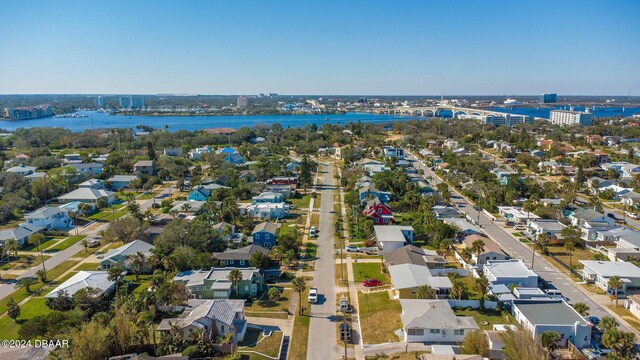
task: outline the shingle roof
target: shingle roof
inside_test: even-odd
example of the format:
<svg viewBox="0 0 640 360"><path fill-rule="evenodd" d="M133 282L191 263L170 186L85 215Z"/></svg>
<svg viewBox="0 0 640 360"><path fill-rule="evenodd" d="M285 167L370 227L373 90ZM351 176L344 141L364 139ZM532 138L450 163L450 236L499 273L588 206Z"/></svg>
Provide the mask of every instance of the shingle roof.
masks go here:
<svg viewBox="0 0 640 360"><path fill-rule="evenodd" d="M60 213L68 213L66 212L68 211L58 207L42 207L32 212L25 214L25 218L30 219L42 219L50 217L56 215Z"/></svg>
<svg viewBox="0 0 640 360"><path fill-rule="evenodd" d="M153 245L150 244L141 240L135 240L115 249L108 250L103 260L108 260L114 257L119 255L124 257L134 255L139 252L144 254L145 256L149 255Z"/></svg>
<svg viewBox="0 0 640 360"><path fill-rule="evenodd" d="M116 282L108 280L109 276L108 271L80 271L74 275L45 296L47 298L56 298L59 291L63 290L67 292L70 297L79 290L88 287L99 289L103 293L113 286Z"/></svg>
<svg viewBox="0 0 640 360"><path fill-rule="evenodd" d="M33 225L23 224L15 228L11 229L0 230L0 240L4 241L6 240L13 239L13 240L25 238L37 232L41 231L45 229L44 227L35 226Z"/></svg>
<svg viewBox="0 0 640 360"><path fill-rule="evenodd" d="M252 232L252 235L262 231L264 231L268 232L272 234L275 234L277 229L277 225L274 223L268 222L264 222L255 226Z"/></svg>
<svg viewBox="0 0 640 360"><path fill-rule="evenodd" d="M218 260L250 260L253 254L260 252L264 254L268 254L269 250L257 245L252 244L238 249L228 249L221 253L216 254L215 257Z"/></svg>
<svg viewBox="0 0 640 360"><path fill-rule="evenodd" d="M441 277L433 277L429 271L429 267L411 264L401 264L397 265L389 266L388 270L392 279L392 283L395 289L400 289L413 288L424 285L428 285L433 288L451 288L452 284L449 278L445 276Z"/></svg>
<svg viewBox="0 0 640 360"><path fill-rule="evenodd" d="M427 262L425 258L431 258L431 262L435 262L437 258L441 259L435 251L431 250L426 250L412 245L408 245L384 254L384 260L387 264L392 265L407 264L405 263L426 266ZM442 262L446 262L443 258Z"/></svg>
<svg viewBox="0 0 640 360"><path fill-rule="evenodd" d="M107 190L102 189L86 188L79 188L71 192L63 195L58 198L64 200L97 200L101 198L109 197L115 194L114 192Z"/></svg>
<svg viewBox="0 0 640 360"><path fill-rule="evenodd" d="M449 329L477 329L478 325L472 317L457 317L451 308L447 300L429 300L407 299L401 299L402 312L401 319L405 328Z"/></svg>

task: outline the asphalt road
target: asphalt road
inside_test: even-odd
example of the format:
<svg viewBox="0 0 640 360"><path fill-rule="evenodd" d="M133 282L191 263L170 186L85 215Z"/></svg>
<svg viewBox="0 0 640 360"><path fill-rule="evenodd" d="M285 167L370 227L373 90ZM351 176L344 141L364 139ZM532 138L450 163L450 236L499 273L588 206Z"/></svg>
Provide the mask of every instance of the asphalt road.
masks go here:
<svg viewBox="0 0 640 360"><path fill-rule="evenodd" d="M531 248L523 244L494 223L482 212L475 211L470 203L454 189L450 189L453 193L452 200L462 212L475 221L479 219L479 223L486 234L503 248L503 250L513 258L522 259L530 269L533 254ZM554 285L565 297L569 299L569 303L584 302L589 308L589 314L600 318L611 315L604 307L591 298L592 295L574 282L545 259L536 253L534 262L533 269L538 275L546 281ZM407 155L408 160L414 160L414 167L424 170L425 176L432 176L435 180L436 176L422 161L417 160L414 155ZM623 326L628 331L637 332L629 327Z"/></svg>
<svg viewBox="0 0 640 360"><path fill-rule="evenodd" d="M315 359L322 360L340 358L340 352L336 342L336 300L334 275L335 271L334 248L334 218L333 209L335 181L333 177L333 169L331 165L322 164L321 186L319 186L321 197L321 202L319 224L319 231L317 239L317 250L314 274L313 287L317 287L320 298L317 304L311 305L311 319L310 323L307 359Z"/></svg>

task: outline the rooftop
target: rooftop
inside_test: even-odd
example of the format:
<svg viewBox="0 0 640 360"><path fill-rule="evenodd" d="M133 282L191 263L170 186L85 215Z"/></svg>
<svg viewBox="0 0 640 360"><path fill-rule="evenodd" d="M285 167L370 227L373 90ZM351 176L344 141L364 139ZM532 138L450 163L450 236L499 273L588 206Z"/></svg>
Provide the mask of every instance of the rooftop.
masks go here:
<svg viewBox="0 0 640 360"><path fill-rule="evenodd" d="M103 293L113 286L115 282L109 280L109 275L108 271L79 271L44 297L49 298L56 298L61 290L66 291L69 296L71 296L81 289L89 287L99 289Z"/></svg>
<svg viewBox="0 0 640 360"><path fill-rule="evenodd" d="M388 225L383 226L374 226L375 236L378 241L391 242L405 242L406 240L405 236L402 231L413 231L413 226Z"/></svg>
<svg viewBox="0 0 640 360"><path fill-rule="evenodd" d="M522 277L539 276L532 270L527 268L521 260L511 259L513 260L493 260L487 261L487 265L484 265L484 270L492 273L496 278L503 277L509 277L513 278Z"/></svg>
<svg viewBox="0 0 640 360"><path fill-rule="evenodd" d="M640 268L633 264L629 262L595 261L597 260L579 260L583 265L601 276L605 278L609 278L615 276L623 277L640 278Z"/></svg>
<svg viewBox="0 0 640 360"><path fill-rule="evenodd" d="M402 309L401 320L405 328L449 329L477 329L478 325L472 317L457 317L451 308L447 300L400 299Z"/></svg>
<svg viewBox="0 0 640 360"><path fill-rule="evenodd" d="M582 325L589 325L589 323L564 301L557 302L553 302L545 301L547 302L534 303L536 302L517 303L513 305L534 325L563 325L579 323Z"/></svg>

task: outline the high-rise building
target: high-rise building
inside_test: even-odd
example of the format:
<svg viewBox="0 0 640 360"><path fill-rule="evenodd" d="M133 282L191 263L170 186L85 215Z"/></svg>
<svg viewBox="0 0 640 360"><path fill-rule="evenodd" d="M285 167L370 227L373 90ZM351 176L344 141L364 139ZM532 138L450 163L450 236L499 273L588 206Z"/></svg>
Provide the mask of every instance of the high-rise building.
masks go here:
<svg viewBox="0 0 640 360"><path fill-rule="evenodd" d="M588 110L584 112L569 110L555 110L551 111L550 116L550 122L555 125L566 126L578 125L583 126L588 126L592 125L593 116Z"/></svg>
<svg viewBox="0 0 640 360"><path fill-rule="evenodd" d="M129 96L122 96L119 98L119 102L120 108L125 109L142 109L144 106L144 98L143 96L135 95L131 95Z"/></svg>
<svg viewBox="0 0 640 360"><path fill-rule="evenodd" d="M241 109L243 109L247 107L248 105L248 98L245 96L238 96L237 101L237 107Z"/></svg>
<svg viewBox="0 0 640 360"><path fill-rule="evenodd" d="M95 104L97 108L105 108L106 106L106 98L103 96L97 96L95 99Z"/></svg>
<svg viewBox="0 0 640 360"><path fill-rule="evenodd" d="M498 127L504 125L513 127L512 126L525 123L532 124L534 121L534 117L526 115L504 114L505 115L485 115L481 117L482 121L486 124L492 124Z"/></svg>
<svg viewBox="0 0 640 360"><path fill-rule="evenodd" d="M557 94L553 93L548 93L550 94L543 94L540 96L539 103L556 103L557 101Z"/></svg>

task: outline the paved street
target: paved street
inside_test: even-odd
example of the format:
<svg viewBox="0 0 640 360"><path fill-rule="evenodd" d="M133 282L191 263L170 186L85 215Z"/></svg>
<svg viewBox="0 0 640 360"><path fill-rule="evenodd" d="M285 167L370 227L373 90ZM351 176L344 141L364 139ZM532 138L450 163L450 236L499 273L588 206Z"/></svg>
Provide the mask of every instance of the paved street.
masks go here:
<svg viewBox="0 0 640 360"><path fill-rule="evenodd" d="M333 169L331 165L321 164L322 170L320 191L321 197L321 204L320 211L317 257L314 274L313 287L317 288L321 296L317 304L311 306L311 315L307 359L336 359L340 357L340 352L336 342L336 330L335 317L336 313L335 294L335 282L334 278L335 266L333 240L334 242L334 216L333 212L334 186Z"/></svg>
<svg viewBox="0 0 640 360"><path fill-rule="evenodd" d="M603 301L602 295L597 303L594 299L599 295L592 294L585 290L541 256L536 252L533 269L538 275L561 291L564 296L568 298L570 303L581 302L585 303L590 309L589 314L602 318L604 316L615 316L601 305ZM522 243L494 223L482 212L475 211L472 207L473 205L458 193L455 189L451 189L454 194L452 201L471 219L475 221L479 219L479 223L486 234L497 243L513 258L521 259L530 267L532 259L532 252L531 248ZM423 162L418 160L414 163L414 167L424 170L425 176L437 177ZM632 331L640 335L635 329L624 325L627 331ZM411 160L417 160L412 154L406 157Z"/></svg>

